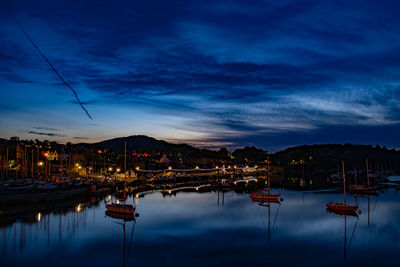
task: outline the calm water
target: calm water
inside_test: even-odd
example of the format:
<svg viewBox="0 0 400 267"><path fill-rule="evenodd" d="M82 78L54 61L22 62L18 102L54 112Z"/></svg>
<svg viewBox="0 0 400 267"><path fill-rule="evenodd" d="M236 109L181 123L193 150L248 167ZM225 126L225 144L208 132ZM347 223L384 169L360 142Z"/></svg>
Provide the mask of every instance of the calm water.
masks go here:
<svg viewBox="0 0 400 267"><path fill-rule="evenodd" d="M282 191L283 202L281 204L271 203L268 208L250 200L248 195L231 192L188 193L180 192L173 196L163 197L161 193L153 193L137 200L129 199L130 203L136 201L139 216L136 221L126 222L105 216L104 200L95 206L83 203L68 212L36 215L36 222L24 222L18 221L1 228L1 250L0 265L26 265L67 266L76 265L107 266L147 266L174 265L185 266L198 265L205 266L264 264L269 263L284 265L358 264L385 265L400 265L400 191L389 189L376 196L357 198L362 213L359 217L339 216L325 211L325 204L331 200L342 200L342 194L331 193L327 194L306 192ZM349 202L355 202L355 198L348 195Z"/></svg>

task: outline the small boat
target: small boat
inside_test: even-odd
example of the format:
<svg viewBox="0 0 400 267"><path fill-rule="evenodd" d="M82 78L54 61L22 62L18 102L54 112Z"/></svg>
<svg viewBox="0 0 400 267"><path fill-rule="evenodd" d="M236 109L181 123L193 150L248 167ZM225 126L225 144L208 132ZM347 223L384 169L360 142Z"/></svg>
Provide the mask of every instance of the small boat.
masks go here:
<svg viewBox="0 0 400 267"><path fill-rule="evenodd" d="M125 214L134 215L135 211L135 207L133 205L129 204L121 204L118 202L116 203L106 204L106 210L114 213ZM125 147L124 166L124 171L125 175L124 180L124 192L123 201L127 200L126 199L126 140L125 143Z"/></svg>
<svg viewBox="0 0 400 267"><path fill-rule="evenodd" d="M327 208L328 210L337 211L354 212L358 209L358 206L356 205L352 205L344 203L336 203L330 202L327 204Z"/></svg>
<svg viewBox="0 0 400 267"><path fill-rule="evenodd" d="M127 204L122 204L112 203L110 204L106 204L106 208L108 212L109 211L113 213L126 214L130 215L128 214L134 215L135 211L135 207L134 209L133 205Z"/></svg>
<svg viewBox="0 0 400 267"><path fill-rule="evenodd" d="M269 156L267 159L267 174L268 184L268 188L269 189L265 190L258 191L250 195L250 197L253 200L260 202L262 201L267 202L273 202L278 201L280 194L271 194L270 191L270 184L269 165Z"/></svg>
<svg viewBox="0 0 400 267"><path fill-rule="evenodd" d="M350 192L353 193L372 194L377 194L376 191L380 188L377 186L371 186L370 183L368 167L368 159L366 159L366 171L367 181L367 185L357 185L357 183L354 185L349 187ZM356 179L356 176L355 177Z"/></svg>
<svg viewBox="0 0 400 267"><path fill-rule="evenodd" d="M130 221L135 220L135 218L134 214L128 214L113 212L108 210L105 214L110 217L118 219L122 219L126 221Z"/></svg>
<svg viewBox="0 0 400 267"><path fill-rule="evenodd" d="M6 186L1 189L1 193L8 194L13 194L26 193L32 191L35 186L34 184L21 184L19 185L12 185Z"/></svg>
<svg viewBox="0 0 400 267"><path fill-rule="evenodd" d="M342 161L342 168L343 174L342 172L343 177L344 197L344 202L342 203L335 202L337 203L330 202L326 205L328 210L336 213L337 212L355 212L358 208L358 206L356 205L347 204L346 201L346 180L344 166L344 161Z"/></svg>

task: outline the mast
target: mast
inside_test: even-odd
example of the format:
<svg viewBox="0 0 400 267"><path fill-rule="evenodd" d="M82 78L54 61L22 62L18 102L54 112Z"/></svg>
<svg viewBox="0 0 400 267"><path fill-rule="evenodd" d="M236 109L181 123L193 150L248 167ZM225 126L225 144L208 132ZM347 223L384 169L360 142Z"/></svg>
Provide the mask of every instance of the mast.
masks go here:
<svg viewBox="0 0 400 267"><path fill-rule="evenodd" d="M126 198L126 140L124 143L124 202Z"/></svg>
<svg viewBox="0 0 400 267"><path fill-rule="evenodd" d="M355 167L354 170L354 175L355 181L355 185L357 185L357 171Z"/></svg>
<svg viewBox="0 0 400 267"><path fill-rule="evenodd" d="M370 185L369 175L368 166L368 157L366 160L366 174L367 178L368 188Z"/></svg>
<svg viewBox="0 0 400 267"><path fill-rule="evenodd" d="M268 187L268 193L270 193L270 183L269 168L269 156L267 156L267 173Z"/></svg>
<svg viewBox="0 0 400 267"><path fill-rule="evenodd" d="M341 175L343 175L343 179L344 193L344 203L346 203L346 182L345 171L344 166L344 162L342 159L342 170L343 174Z"/></svg>

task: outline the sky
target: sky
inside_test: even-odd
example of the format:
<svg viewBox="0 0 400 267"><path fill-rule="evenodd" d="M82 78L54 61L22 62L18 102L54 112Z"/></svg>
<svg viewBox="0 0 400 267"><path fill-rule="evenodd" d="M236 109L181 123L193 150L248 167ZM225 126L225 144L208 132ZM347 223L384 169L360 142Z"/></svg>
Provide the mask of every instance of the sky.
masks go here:
<svg viewBox="0 0 400 267"><path fill-rule="evenodd" d="M25 139L45 139L63 142L92 142L129 135L145 135L176 143L185 143L206 148L256 146L273 152L293 145L333 143L378 144L400 149L400 24L400 1L249 1L189 1L185 0L153 1L78 1L72 0L58 1L0 0L0 137L18 136ZM75 89L84 106L93 118L89 118L81 108L71 90L64 85L19 28L11 15L12 13L64 79Z"/></svg>

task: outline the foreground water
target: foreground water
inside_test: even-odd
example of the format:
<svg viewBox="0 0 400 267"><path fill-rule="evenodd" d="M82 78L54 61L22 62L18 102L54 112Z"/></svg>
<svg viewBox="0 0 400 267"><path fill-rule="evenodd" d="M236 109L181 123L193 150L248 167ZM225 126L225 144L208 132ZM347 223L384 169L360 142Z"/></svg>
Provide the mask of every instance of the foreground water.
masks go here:
<svg viewBox="0 0 400 267"><path fill-rule="evenodd" d="M362 212L358 217L336 215L326 211L325 206L329 200L338 201L342 199L342 193L323 193L282 191L283 200L281 204L272 203L268 206L262 206L250 200L248 195L232 192L178 193L174 196L164 196L160 193L154 193L138 199L129 198L128 203L136 202L137 210L140 215L135 221L124 221L106 216L104 201L100 201L96 206L84 202L68 212L46 214L36 213L35 222L24 222L19 220L0 229L2 243L0 245L1 250L0 265L63 266L79 265L106 266L158 266L163 265L186 266L198 265L205 266L264 264L271 263L275 265L326 265L347 264L396 265L400 264L398 253L400 249L400 191L390 189L380 192L379 196L347 197L353 204L357 201Z"/></svg>

